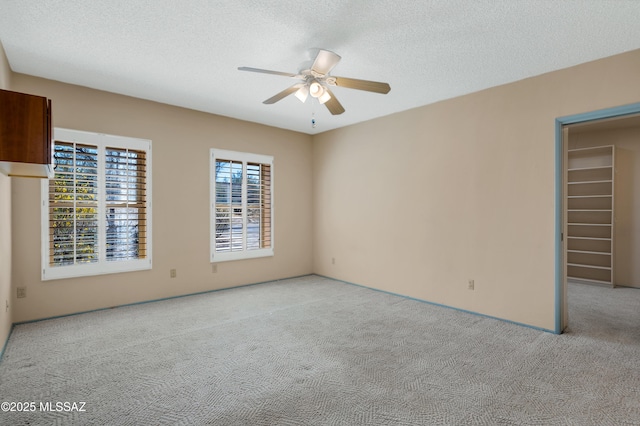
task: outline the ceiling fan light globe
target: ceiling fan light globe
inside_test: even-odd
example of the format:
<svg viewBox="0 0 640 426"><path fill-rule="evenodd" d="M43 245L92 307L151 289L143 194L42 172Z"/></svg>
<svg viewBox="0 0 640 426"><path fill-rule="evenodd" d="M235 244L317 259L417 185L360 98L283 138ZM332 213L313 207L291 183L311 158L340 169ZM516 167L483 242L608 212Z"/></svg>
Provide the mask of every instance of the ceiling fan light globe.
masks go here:
<svg viewBox="0 0 640 426"><path fill-rule="evenodd" d="M323 95L325 91L321 84L316 81L315 81L310 84L309 90L309 94L310 92L311 96L317 98Z"/></svg>
<svg viewBox="0 0 640 426"><path fill-rule="evenodd" d="M327 101L331 99L331 95L325 90L323 94L320 96L318 98L319 103L322 104L326 103Z"/></svg>
<svg viewBox="0 0 640 426"><path fill-rule="evenodd" d="M295 96L303 103L305 103L307 98L309 94L309 87L305 85L296 91Z"/></svg>

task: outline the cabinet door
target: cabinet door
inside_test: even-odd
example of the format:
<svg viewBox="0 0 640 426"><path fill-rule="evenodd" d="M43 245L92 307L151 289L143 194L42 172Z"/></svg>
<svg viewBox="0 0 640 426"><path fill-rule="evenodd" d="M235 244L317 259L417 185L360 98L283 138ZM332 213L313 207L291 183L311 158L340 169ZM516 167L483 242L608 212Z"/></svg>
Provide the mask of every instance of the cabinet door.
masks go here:
<svg viewBox="0 0 640 426"><path fill-rule="evenodd" d="M51 157L50 103L43 97L2 90L0 90L0 161L41 164L50 164Z"/></svg>

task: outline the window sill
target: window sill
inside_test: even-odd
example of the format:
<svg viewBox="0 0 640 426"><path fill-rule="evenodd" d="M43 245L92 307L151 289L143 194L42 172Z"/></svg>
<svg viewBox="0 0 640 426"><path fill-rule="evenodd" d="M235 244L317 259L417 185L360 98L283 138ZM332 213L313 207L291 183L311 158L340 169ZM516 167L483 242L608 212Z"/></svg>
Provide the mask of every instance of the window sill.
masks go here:
<svg viewBox="0 0 640 426"><path fill-rule="evenodd" d="M267 249L251 250L246 251L234 252L217 252L213 254L211 259L211 263L217 263L221 262L251 259L265 257L270 257L274 256L274 252L272 248Z"/></svg>
<svg viewBox="0 0 640 426"><path fill-rule="evenodd" d="M150 259L141 259L143 260L123 261L107 262L99 264L78 264L65 266L51 267L45 267L42 271L42 281L93 276L128 272L132 272L152 269L152 263Z"/></svg>

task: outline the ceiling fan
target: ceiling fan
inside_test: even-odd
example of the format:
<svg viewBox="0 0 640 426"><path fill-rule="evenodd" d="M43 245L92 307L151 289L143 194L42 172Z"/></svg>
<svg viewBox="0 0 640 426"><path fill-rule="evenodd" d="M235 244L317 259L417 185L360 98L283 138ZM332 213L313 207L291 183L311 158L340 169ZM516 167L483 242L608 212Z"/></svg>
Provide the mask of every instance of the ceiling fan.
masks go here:
<svg viewBox="0 0 640 426"><path fill-rule="evenodd" d="M333 76L329 74L342 58L335 53L324 49L320 49L310 69L304 69L297 74L247 67L239 67L238 70L271 74L295 78L303 81L284 90L263 102L265 104L273 104L294 93L299 100L304 103L309 95L317 99L320 103L325 105L333 115L342 114L345 110L328 86L336 86L384 94L390 92L390 87L388 83Z"/></svg>

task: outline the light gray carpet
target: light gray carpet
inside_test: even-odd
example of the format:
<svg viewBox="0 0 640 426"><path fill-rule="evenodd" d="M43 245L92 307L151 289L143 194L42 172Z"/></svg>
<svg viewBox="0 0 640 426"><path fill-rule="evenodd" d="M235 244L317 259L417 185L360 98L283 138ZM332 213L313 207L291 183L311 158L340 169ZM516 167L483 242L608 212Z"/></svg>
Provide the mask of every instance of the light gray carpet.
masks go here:
<svg viewBox="0 0 640 426"><path fill-rule="evenodd" d="M86 402L86 412L59 412L0 413L0 424L167 425L426 425L435 424L458 425L640 425L640 290L610 289L576 285L570 286L571 330L561 336L403 298L315 276L310 276L206 294L20 325L14 329L0 367L0 401Z"/></svg>

